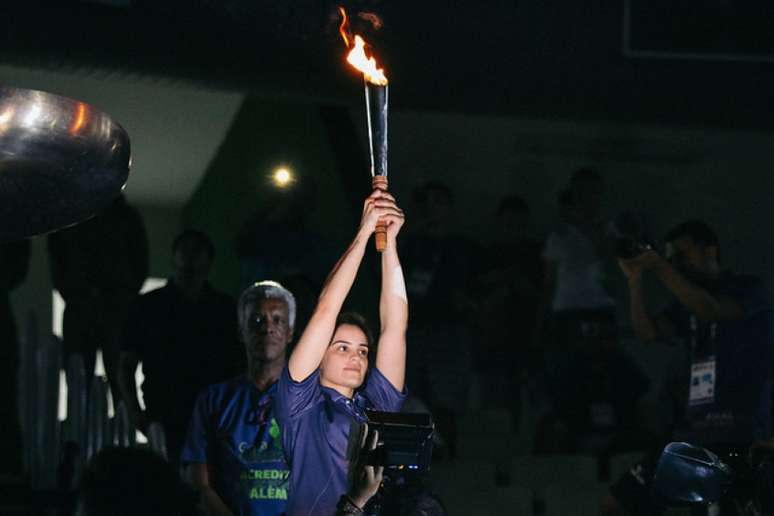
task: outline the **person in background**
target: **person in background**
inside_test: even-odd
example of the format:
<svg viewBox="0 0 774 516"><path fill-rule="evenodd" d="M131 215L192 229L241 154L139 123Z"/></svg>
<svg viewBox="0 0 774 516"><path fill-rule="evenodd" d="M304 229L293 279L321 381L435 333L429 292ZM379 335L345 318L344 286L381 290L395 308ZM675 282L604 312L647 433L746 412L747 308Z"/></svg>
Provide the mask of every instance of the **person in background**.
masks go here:
<svg viewBox="0 0 774 516"><path fill-rule="evenodd" d="M122 194L107 208L88 221L48 235L48 247L53 285L59 292L65 302L63 321L63 341L65 357L76 353L83 356L87 378L93 377L97 350L101 348L105 369L114 401L120 398L118 383L118 365L122 332L131 305L147 277L149 266L148 242L143 221L138 211L127 203Z"/></svg>
<svg viewBox="0 0 774 516"><path fill-rule="evenodd" d="M628 282L632 325L639 340L645 343L658 341L675 343L686 348L688 361L684 365L681 388L673 394L680 410L670 437L676 441L684 441L706 447L718 454L731 453L744 455L755 441L771 438L772 390L772 311L764 285L758 277L733 273L722 269L720 259L721 247L716 232L704 222L693 219L675 226L666 236L666 257L650 249L631 259L618 261ZM613 484L609 495L603 500L602 515L657 515L664 512L649 495L649 488L658 453L647 456ZM653 313L647 306L642 277L652 274L674 299L662 312Z"/></svg>
<svg viewBox="0 0 774 516"><path fill-rule="evenodd" d="M591 169L581 169L573 174L568 191L563 194L561 212L563 224L547 238L543 252L545 267L545 281L537 316L534 344L544 351L547 389L553 411L543 419L535 452L572 452L581 450L602 453L626 440L625 434L633 427L639 401L649 388L649 380L627 354L620 348L615 307L616 303L605 286L605 266L614 259L607 238L603 211L605 184L601 175Z"/></svg>
<svg viewBox="0 0 774 516"><path fill-rule="evenodd" d="M256 278L276 278L284 284L289 285L285 280L296 277L312 284L316 293L327 275L327 264L336 259L338 251L331 241L314 229L314 222L317 211L318 188L313 175L300 175L282 187L269 190L257 209L243 223L236 237L235 245L240 264L240 287L245 288L253 283ZM300 293L291 288L300 304L302 301ZM271 242L271 249L266 249L266 242ZM305 320L300 316L299 322ZM312 253L307 251L314 248Z"/></svg>
<svg viewBox="0 0 774 516"><path fill-rule="evenodd" d="M412 300L412 324L409 330L408 375L413 394L428 404L431 410L439 433L447 447L438 450L438 457L455 458L457 446L457 422L459 414L465 409L470 378L471 349L474 345L472 331L474 307L471 287L475 269L477 252L471 241L455 232L455 205L453 193L447 185L432 180L413 191L411 210L413 218L407 227L407 233L402 246L403 261L405 265L407 291Z"/></svg>
<svg viewBox="0 0 774 516"><path fill-rule="evenodd" d="M294 296L280 284L270 281L263 281L245 289L238 301L239 334L247 357L247 370L235 378L210 386L198 396L181 457L189 482L200 491L203 513L214 516L268 516L285 514L288 495L289 469L284 456L281 437L275 413L276 382L286 364L287 348L292 339L297 312Z"/></svg>
<svg viewBox="0 0 774 516"><path fill-rule="evenodd" d="M173 274L165 286L140 296L132 306L123 340L120 361L120 385L130 418L135 427L147 435L149 422L160 422L164 428L169 459L176 465L197 395L207 386L227 379L242 368L238 346L236 308L231 297L214 289L207 280L215 255L214 245L204 233L187 229L177 237L172 246ZM142 391L146 410L142 410L138 400L135 374L139 361L143 364L144 381Z"/></svg>
<svg viewBox="0 0 774 516"><path fill-rule="evenodd" d="M494 224L496 234L493 243L483 252L481 272L475 280L478 334L483 336L479 341L476 365L480 376L481 390L487 394L482 401L486 404L509 409L512 414L514 432L518 430L521 410L521 389L527 372L537 361L529 344L534 331L535 318L543 274L540 243L528 236L530 221L530 209L525 200L516 194L503 197L496 210Z"/></svg>

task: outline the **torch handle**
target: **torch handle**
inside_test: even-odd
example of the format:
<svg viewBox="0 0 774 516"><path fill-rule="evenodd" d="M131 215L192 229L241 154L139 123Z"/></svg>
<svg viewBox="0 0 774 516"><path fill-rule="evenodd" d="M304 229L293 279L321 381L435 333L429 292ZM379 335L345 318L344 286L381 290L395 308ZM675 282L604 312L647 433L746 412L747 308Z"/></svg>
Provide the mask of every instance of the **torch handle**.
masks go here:
<svg viewBox="0 0 774 516"><path fill-rule="evenodd" d="M379 252L383 252L386 248L387 244L387 235L386 230L387 226L385 222L380 220L377 223L374 234L376 250ZM377 175L372 177L372 189L378 189L383 191L387 191L388 185L387 177L382 175Z"/></svg>

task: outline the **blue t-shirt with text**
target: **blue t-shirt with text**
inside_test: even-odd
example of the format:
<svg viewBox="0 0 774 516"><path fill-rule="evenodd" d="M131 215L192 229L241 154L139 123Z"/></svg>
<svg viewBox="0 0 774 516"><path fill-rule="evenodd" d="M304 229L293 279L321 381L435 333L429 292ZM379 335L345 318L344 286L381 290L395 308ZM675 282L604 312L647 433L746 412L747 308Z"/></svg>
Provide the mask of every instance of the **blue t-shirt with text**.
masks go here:
<svg viewBox="0 0 774 516"><path fill-rule="evenodd" d="M276 383L262 393L248 377L243 375L209 387L202 392L197 400L182 453L181 462L207 464L210 472L209 483L232 512L238 516L256 515L267 516L284 514L288 498L289 468L284 457L280 431L275 415L275 405Z"/></svg>

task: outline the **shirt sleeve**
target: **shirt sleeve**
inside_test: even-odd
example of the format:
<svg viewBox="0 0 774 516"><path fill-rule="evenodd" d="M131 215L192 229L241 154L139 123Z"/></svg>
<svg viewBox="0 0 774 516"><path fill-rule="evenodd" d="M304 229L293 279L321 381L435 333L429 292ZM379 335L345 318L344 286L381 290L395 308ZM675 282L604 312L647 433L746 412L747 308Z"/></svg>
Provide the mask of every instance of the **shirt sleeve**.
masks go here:
<svg viewBox="0 0 774 516"><path fill-rule="evenodd" d="M320 398L321 390L319 383L319 368L302 381L298 382L294 381L290 376L288 367L286 365L277 383L277 390L275 400L275 406L277 413L277 418L280 423L287 422L297 417L317 402Z"/></svg>
<svg viewBox="0 0 774 516"><path fill-rule="evenodd" d="M406 398L406 389L400 391L394 387L378 368L374 367L369 373L362 393L372 405L375 410L390 412L398 412L401 408Z"/></svg>
<svg viewBox="0 0 774 516"><path fill-rule="evenodd" d="M212 436L210 424L211 415L209 389L206 389L198 396L191 419L181 454L181 463L190 463L207 464L207 454Z"/></svg>

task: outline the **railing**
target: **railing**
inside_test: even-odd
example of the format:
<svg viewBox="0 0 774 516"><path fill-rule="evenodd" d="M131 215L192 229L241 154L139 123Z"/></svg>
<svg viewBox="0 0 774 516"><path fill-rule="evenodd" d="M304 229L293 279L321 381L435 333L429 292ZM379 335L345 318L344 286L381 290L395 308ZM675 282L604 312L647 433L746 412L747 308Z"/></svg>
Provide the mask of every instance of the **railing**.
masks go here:
<svg viewBox="0 0 774 516"><path fill-rule="evenodd" d="M87 379L82 356L72 354L64 365L62 341L54 335L39 338L36 317L30 314L21 349L19 383L19 412L23 432L24 462L33 490L40 491L61 488L69 490L74 486L83 464L105 446L135 446L135 434L124 402L119 402L114 411L113 417L109 417L108 408L110 392L105 378L96 376ZM158 423L151 423L149 430L148 441L151 448L166 457L166 441L163 427ZM62 422L58 417L61 394L60 382L63 366L67 382L66 417Z"/></svg>

